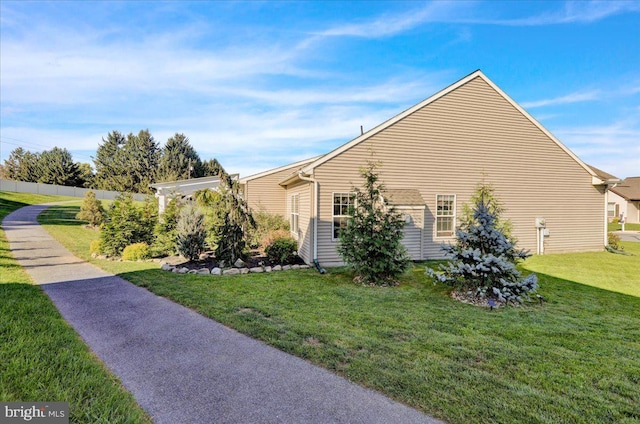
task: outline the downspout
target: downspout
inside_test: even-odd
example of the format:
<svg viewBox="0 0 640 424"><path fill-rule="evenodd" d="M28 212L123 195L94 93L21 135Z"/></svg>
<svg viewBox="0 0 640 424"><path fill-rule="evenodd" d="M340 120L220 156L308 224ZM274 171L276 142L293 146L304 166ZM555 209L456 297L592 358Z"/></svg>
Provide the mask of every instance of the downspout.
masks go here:
<svg viewBox="0 0 640 424"><path fill-rule="evenodd" d="M604 190L605 190L604 195L604 247L608 246L608 201L609 185L605 183Z"/></svg>
<svg viewBox="0 0 640 424"><path fill-rule="evenodd" d="M319 184L315 178L303 175L302 171L298 171L298 176L301 180L314 183L314 206L313 229L313 263L320 274L324 274L326 271L320 265L318 259L318 227L319 205L319 190L318 192Z"/></svg>

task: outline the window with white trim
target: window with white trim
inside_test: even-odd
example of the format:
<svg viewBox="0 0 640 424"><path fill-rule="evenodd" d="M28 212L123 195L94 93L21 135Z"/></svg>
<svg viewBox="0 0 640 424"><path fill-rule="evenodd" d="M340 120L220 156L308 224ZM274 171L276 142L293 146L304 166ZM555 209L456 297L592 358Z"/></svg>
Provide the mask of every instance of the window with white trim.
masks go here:
<svg viewBox="0 0 640 424"><path fill-rule="evenodd" d="M608 205L608 217L612 219L618 217L619 213L619 206L617 203L613 202L609 202Z"/></svg>
<svg viewBox="0 0 640 424"><path fill-rule="evenodd" d="M291 196L290 207L290 230L297 238L299 230L299 195L297 194Z"/></svg>
<svg viewBox="0 0 640 424"><path fill-rule="evenodd" d="M437 195L436 204L436 237L453 237L455 228L455 212L456 195Z"/></svg>
<svg viewBox="0 0 640 424"><path fill-rule="evenodd" d="M333 193L333 209L332 232L332 239L335 240L339 238L339 233L340 229L346 227L348 219L351 217L350 210L353 205L354 199L354 195L351 193Z"/></svg>

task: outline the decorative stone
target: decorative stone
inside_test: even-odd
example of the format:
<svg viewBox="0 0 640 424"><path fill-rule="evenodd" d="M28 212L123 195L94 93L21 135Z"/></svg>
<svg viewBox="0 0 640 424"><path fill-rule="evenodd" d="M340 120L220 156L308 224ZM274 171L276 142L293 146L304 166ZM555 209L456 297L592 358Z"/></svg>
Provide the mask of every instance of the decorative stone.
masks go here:
<svg viewBox="0 0 640 424"><path fill-rule="evenodd" d="M296 269L300 269L300 265L296 264L295 264L291 266L291 269L298 270Z"/></svg>
<svg viewBox="0 0 640 424"><path fill-rule="evenodd" d="M307 269L310 267L307 265L300 265L300 269Z"/></svg>
<svg viewBox="0 0 640 424"><path fill-rule="evenodd" d="M268 266L264 268L264 271L268 273L272 272L272 267Z"/></svg>
<svg viewBox="0 0 640 424"><path fill-rule="evenodd" d="M240 273L243 274L247 274L249 273L249 269L247 268L238 268L240 269Z"/></svg>
<svg viewBox="0 0 640 424"><path fill-rule="evenodd" d="M214 267L211 271L211 274L216 275L221 275L222 273L222 269L218 267Z"/></svg>
<svg viewBox="0 0 640 424"><path fill-rule="evenodd" d="M231 268L223 271L223 275L236 275L240 274L240 270L237 268Z"/></svg>
<svg viewBox="0 0 640 424"><path fill-rule="evenodd" d="M219 263L219 267L222 268L226 267L225 266L225 261L223 260L222 259Z"/></svg>
<svg viewBox="0 0 640 424"><path fill-rule="evenodd" d="M235 261L234 266L234 267L239 268L245 267L246 265L246 264L242 259L239 258Z"/></svg>
<svg viewBox="0 0 640 424"><path fill-rule="evenodd" d="M182 274L186 274L189 270L189 269L185 267L181 267L183 268L178 269L178 273Z"/></svg>
<svg viewBox="0 0 640 424"><path fill-rule="evenodd" d="M175 267L174 266L171 270L171 272L175 273L179 273L179 269Z"/></svg>
<svg viewBox="0 0 640 424"><path fill-rule="evenodd" d="M272 271L280 271L282 270L282 266L280 265L274 265L276 266L272 267Z"/></svg>
<svg viewBox="0 0 640 424"><path fill-rule="evenodd" d="M166 263L165 263L161 265L161 269L165 271L169 271L173 270L173 267L170 265Z"/></svg>
<svg viewBox="0 0 640 424"><path fill-rule="evenodd" d="M260 273L264 272L264 271L262 267L254 267L249 269L249 271L252 273Z"/></svg>
<svg viewBox="0 0 640 424"><path fill-rule="evenodd" d="M202 268L198 270L197 271L198 274L206 275L210 274L210 270L207 268Z"/></svg>
<svg viewBox="0 0 640 424"><path fill-rule="evenodd" d="M291 268L291 266L289 265L284 265L283 267L282 265L282 270L284 271L292 269Z"/></svg>
<svg viewBox="0 0 640 424"><path fill-rule="evenodd" d="M186 273L191 274L196 274L197 272L197 270L190 270Z"/></svg>

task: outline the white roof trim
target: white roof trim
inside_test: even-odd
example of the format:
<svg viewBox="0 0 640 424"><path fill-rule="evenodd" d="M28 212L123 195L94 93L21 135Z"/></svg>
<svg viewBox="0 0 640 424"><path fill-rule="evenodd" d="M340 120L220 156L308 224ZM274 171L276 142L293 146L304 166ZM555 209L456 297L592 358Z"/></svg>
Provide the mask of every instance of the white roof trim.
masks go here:
<svg viewBox="0 0 640 424"><path fill-rule="evenodd" d="M324 155L320 155L315 157L293 163L276 168L265 171L242 178L239 181L240 184L245 184L247 181L266 176L275 173L291 168L298 166L299 167L311 162L317 160Z"/></svg>
<svg viewBox="0 0 640 424"><path fill-rule="evenodd" d="M552 134L527 112L479 70L478 70L465 77L419 103L377 126L358 137L343 145L337 148L306 166L301 171L305 174L310 175L316 167L328 161L354 146L389 127L420 109L466 84L472 80L478 77L490 85L493 89L513 106L572 158L588 172L592 176L597 177L596 173L592 170Z"/></svg>
<svg viewBox="0 0 640 424"><path fill-rule="evenodd" d="M210 176L208 177L204 177L172 181L151 184L149 186L157 189L170 188L174 188L178 186L191 186L200 184L213 183L219 182L220 178L216 176Z"/></svg>

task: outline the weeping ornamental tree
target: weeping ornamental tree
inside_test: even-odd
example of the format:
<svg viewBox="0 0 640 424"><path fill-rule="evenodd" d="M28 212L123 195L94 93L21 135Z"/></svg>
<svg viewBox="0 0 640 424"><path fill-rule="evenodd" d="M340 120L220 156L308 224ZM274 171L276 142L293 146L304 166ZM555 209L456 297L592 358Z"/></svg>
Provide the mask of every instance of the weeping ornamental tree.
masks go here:
<svg viewBox="0 0 640 424"><path fill-rule="evenodd" d="M407 252L401 242L403 235L404 220L401 214L394 209L383 195L384 187L379 181L379 177L377 173L378 163L369 161L365 167L359 171L364 181L362 189L354 188L354 206L351 211L351 217L347 222L346 227L342 228L339 233L340 244L337 249L346 264L350 266L355 272L358 280L365 284L371 284L382 285L392 283L408 268L410 261Z"/></svg>
<svg viewBox="0 0 640 424"><path fill-rule="evenodd" d="M215 255L218 260L224 260L232 263L245 256L246 239L245 235L249 228L255 227L255 222L247 204L240 192L240 187L237 180L232 176L227 173L217 160L213 159L206 164L209 171L220 178L220 191L221 195L220 204L224 213L224 217L221 224L217 228L215 236L217 243L215 251Z"/></svg>
<svg viewBox="0 0 640 424"><path fill-rule="evenodd" d="M527 252L516 248L514 240L506 235L500 227L499 218L496 213L496 207L492 203L493 196L487 199L481 194L472 209L472 219L464 220L456 232L457 244L443 244L442 248L450 261L445 265L440 265L438 272L428 268L426 273L437 281L453 287L462 294L482 299L492 299L504 303L520 303L538 288L537 277L534 273L524 278L515 266L531 255Z"/></svg>

